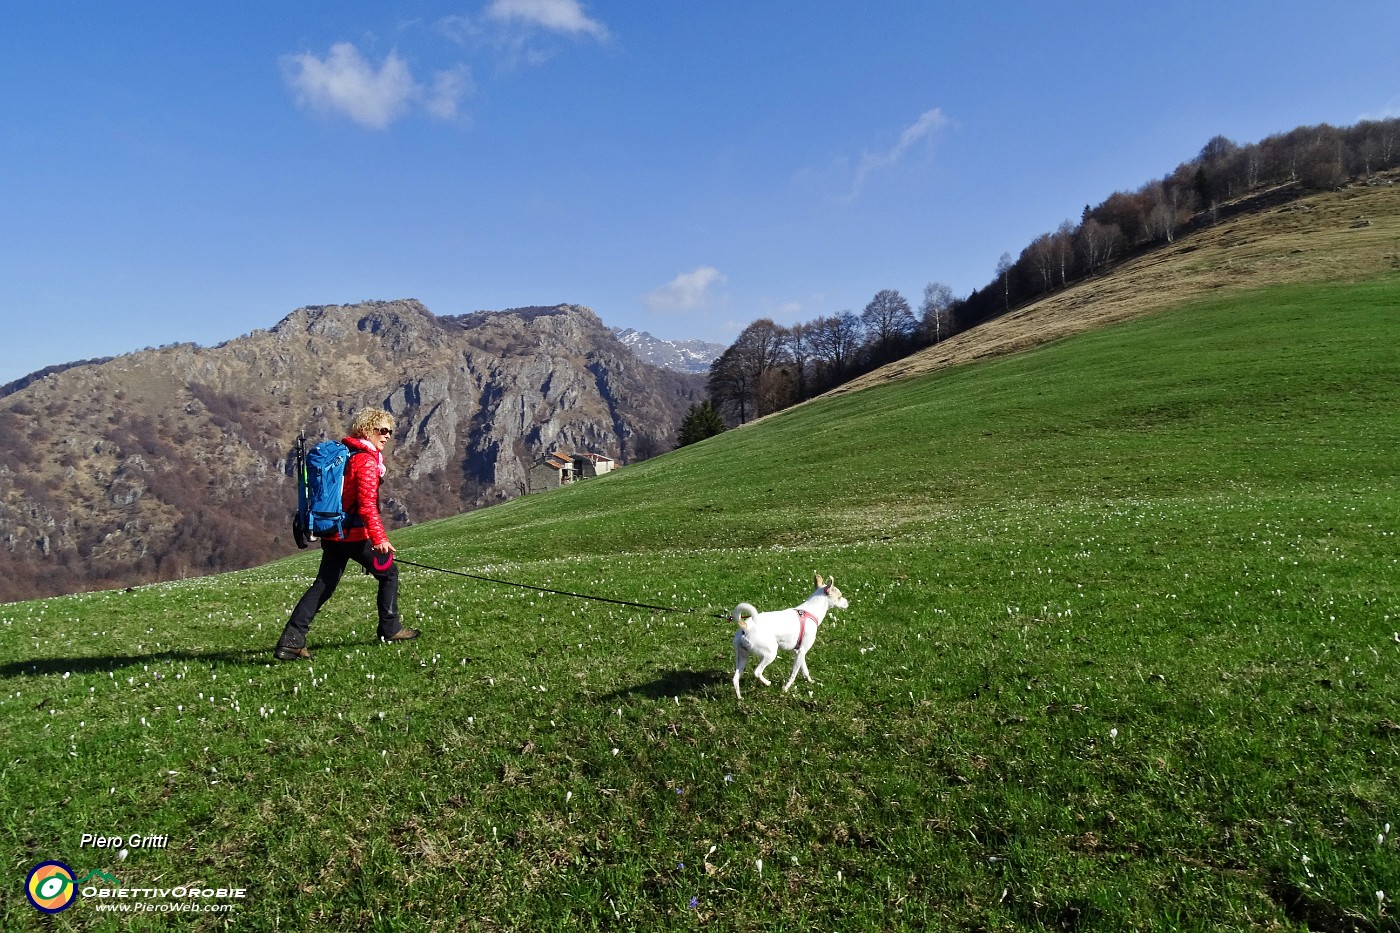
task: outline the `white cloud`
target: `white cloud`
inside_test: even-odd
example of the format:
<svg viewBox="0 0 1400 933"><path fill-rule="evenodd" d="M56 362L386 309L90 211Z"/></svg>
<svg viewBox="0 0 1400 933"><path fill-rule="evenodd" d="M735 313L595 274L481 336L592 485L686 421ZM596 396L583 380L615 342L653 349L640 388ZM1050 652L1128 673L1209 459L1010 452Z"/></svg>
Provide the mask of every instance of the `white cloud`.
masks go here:
<svg viewBox="0 0 1400 933"><path fill-rule="evenodd" d="M726 282L726 278L719 270L711 266L701 266L692 271L680 274L668 283L652 291L645 296L645 304L652 312L673 313L694 310L703 306L709 301L711 289Z"/></svg>
<svg viewBox="0 0 1400 933"><path fill-rule="evenodd" d="M424 98L424 108L430 115L439 119L450 120L458 117L458 107L460 100L475 89L469 71L465 65L460 65L452 69L437 72L434 77L433 85Z"/></svg>
<svg viewBox="0 0 1400 933"><path fill-rule="evenodd" d="M438 19L434 25L434 29L442 36L459 45L468 45L480 38L480 29L474 18L464 15L450 15Z"/></svg>
<svg viewBox="0 0 1400 933"><path fill-rule="evenodd" d="M856 168L851 197L855 196L871 176L891 168L903 160L914 146L948 124L948 119L938 107L923 112L915 122L903 130L897 143L886 151L864 153Z"/></svg>
<svg viewBox="0 0 1400 933"><path fill-rule="evenodd" d="M493 0L486 12L487 18L507 23L533 26L573 36L590 36L599 41L605 41L609 35L607 28L600 22L586 15L578 0Z"/></svg>
<svg viewBox="0 0 1400 933"><path fill-rule="evenodd" d="M323 59L309 52L285 56L282 61L286 81L295 93L298 105L324 113L340 114L365 127L382 130L417 106L438 119L456 118L459 101L472 89L470 76L465 66L435 74L431 89L426 89L413 77L406 62L392 51L376 70L351 43L336 43Z"/></svg>

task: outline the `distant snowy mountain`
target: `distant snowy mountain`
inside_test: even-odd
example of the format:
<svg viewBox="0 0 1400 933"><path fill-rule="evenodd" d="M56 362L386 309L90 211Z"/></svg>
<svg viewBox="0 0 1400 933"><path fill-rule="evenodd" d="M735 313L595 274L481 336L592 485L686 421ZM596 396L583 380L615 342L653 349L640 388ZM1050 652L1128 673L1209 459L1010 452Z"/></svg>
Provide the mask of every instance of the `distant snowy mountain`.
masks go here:
<svg viewBox="0 0 1400 933"><path fill-rule="evenodd" d="M726 345L698 340L674 341L661 339L633 328L612 328L614 335L642 361L670 370L687 373L708 373L711 363L724 352Z"/></svg>

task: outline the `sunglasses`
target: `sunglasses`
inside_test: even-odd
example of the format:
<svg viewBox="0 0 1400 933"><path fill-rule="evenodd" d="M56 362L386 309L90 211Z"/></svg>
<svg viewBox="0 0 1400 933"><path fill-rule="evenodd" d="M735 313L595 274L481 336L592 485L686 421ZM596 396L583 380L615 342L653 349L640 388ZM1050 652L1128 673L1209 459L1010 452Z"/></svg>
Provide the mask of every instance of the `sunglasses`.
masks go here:
<svg viewBox="0 0 1400 933"><path fill-rule="evenodd" d="M376 429L381 436L389 437L393 433L392 429L388 428L381 427L381 428Z"/></svg>

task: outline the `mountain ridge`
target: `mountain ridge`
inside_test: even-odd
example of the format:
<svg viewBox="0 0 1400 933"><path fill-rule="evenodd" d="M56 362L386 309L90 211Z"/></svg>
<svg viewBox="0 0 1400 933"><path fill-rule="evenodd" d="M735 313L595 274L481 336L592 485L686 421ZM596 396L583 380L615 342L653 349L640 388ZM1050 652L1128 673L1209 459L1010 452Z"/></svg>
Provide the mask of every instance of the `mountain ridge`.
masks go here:
<svg viewBox="0 0 1400 933"><path fill-rule="evenodd" d="M708 374L711 365L725 350L724 344L695 339L687 340L670 340L656 337L648 332L628 327L613 327L612 332L641 359L654 365L681 372Z"/></svg>
<svg viewBox="0 0 1400 933"><path fill-rule="evenodd" d="M703 379L647 365L616 339L591 309L572 304L439 318L414 299L298 307L273 326L208 348L186 343L142 351L49 374L0 400L0 598L10 599L104 586L118 586L249 566L288 552L291 503L291 450L296 435L340 437L353 411L369 405L388 408L399 422L383 506L392 524L403 525L491 504L527 492L532 463L555 448L602 453L626 465L671 448L680 417L703 393Z"/></svg>

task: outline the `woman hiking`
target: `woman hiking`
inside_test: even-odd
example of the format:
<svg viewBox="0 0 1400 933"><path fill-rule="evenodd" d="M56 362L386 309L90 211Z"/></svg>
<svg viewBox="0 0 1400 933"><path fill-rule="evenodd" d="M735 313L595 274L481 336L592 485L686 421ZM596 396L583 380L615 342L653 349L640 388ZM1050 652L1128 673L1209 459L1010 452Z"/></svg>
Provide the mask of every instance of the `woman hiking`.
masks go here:
<svg viewBox="0 0 1400 933"><path fill-rule="evenodd" d="M354 560L378 581L378 635L385 642L407 641L419 636L420 631L402 626L397 606L398 568L393 559L395 549L389 541L379 511L378 494L385 467L383 451L394 432L394 419L388 412L368 407L355 415L343 443L351 450L344 477L342 504L348 519L344 531L327 535L321 539L321 559L315 579L294 608L273 654L280 661L310 660L314 657L306 647L306 636L315 614L333 595L349 561Z"/></svg>

